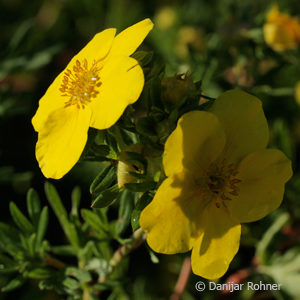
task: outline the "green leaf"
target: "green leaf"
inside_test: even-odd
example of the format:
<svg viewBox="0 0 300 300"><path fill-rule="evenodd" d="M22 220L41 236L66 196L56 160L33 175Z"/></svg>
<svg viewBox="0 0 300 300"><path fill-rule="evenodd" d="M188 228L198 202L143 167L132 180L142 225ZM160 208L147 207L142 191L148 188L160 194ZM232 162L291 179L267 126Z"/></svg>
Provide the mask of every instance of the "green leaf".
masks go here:
<svg viewBox="0 0 300 300"><path fill-rule="evenodd" d="M19 268L18 264L17 266L15 266L6 268L2 268L3 266L2 264L0 270L0 275L5 275L14 273L18 272Z"/></svg>
<svg viewBox="0 0 300 300"><path fill-rule="evenodd" d="M90 282L92 279L91 274L87 271L74 267L68 267L65 272L66 275L75 277L77 279L81 282L85 283L86 282Z"/></svg>
<svg viewBox="0 0 300 300"><path fill-rule="evenodd" d="M112 271L112 267L110 265L108 260L100 258L93 258L87 263L86 267L86 271L87 270L93 271L97 273L99 277L105 277Z"/></svg>
<svg viewBox="0 0 300 300"><path fill-rule="evenodd" d="M139 51L138 51L133 54L132 53L132 57L136 59L139 63L142 68L149 64L151 61L153 57L153 52Z"/></svg>
<svg viewBox="0 0 300 300"><path fill-rule="evenodd" d="M15 223L20 229L22 231L27 234L30 234L34 232L34 228L32 224L30 222L23 214L18 208L15 203L11 202L10 203L9 207L11 215Z"/></svg>
<svg viewBox="0 0 300 300"><path fill-rule="evenodd" d="M133 133L127 130L120 127L118 127L118 130L120 134L121 138L127 146L137 143L137 138L136 134Z"/></svg>
<svg viewBox="0 0 300 300"><path fill-rule="evenodd" d="M125 151L126 155L127 155L128 159L126 159L126 161L134 165L136 164L136 162L140 163L145 171L147 168L147 161L143 155L139 153L135 152L127 151Z"/></svg>
<svg viewBox="0 0 300 300"><path fill-rule="evenodd" d="M151 112L151 116L154 117L155 121L160 121L164 114L164 108L163 104L161 100L161 81L158 77L154 77L145 83L143 94L145 95L148 111ZM155 112L154 114L152 113Z"/></svg>
<svg viewBox="0 0 300 300"><path fill-rule="evenodd" d="M80 187L76 186L72 191L71 197L72 201L72 204L71 215L76 216L78 216L78 210L80 205L81 197L81 192Z"/></svg>
<svg viewBox="0 0 300 300"><path fill-rule="evenodd" d="M35 268L29 272L27 276L30 278L35 279L45 279L49 278L54 275L54 271L52 269L48 268Z"/></svg>
<svg viewBox="0 0 300 300"><path fill-rule="evenodd" d="M92 194L101 192L110 186L116 178L116 174L113 166L111 164L107 166L96 176L90 187L90 193Z"/></svg>
<svg viewBox="0 0 300 300"><path fill-rule="evenodd" d="M45 186L45 190L47 198L59 221L67 237L70 242L76 249L80 249L80 244L78 235L75 227L74 224L70 223L68 219L67 212L63 205L61 200L54 186L48 182L46 182Z"/></svg>
<svg viewBox="0 0 300 300"><path fill-rule="evenodd" d="M18 243L18 236L19 232L15 227L11 226L8 224L1 222L0 223L0 232L6 236L11 242L12 243Z"/></svg>
<svg viewBox="0 0 300 300"><path fill-rule="evenodd" d="M120 191L118 186L117 184L99 194L92 204L91 207L96 208L101 208L106 207L110 205L116 200L119 195Z"/></svg>
<svg viewBox="0 0 300 300"><path fill-rule="evenodd" d="M105 140L107 144L110 148L110 154L106 156L112 159L116 159L118 155L119 151L119 148L116 140L114 136L112 135L107 131L105 131L104 136L105 136Z"/></svg>
<svg viewBox="0 0 300 300"><path fill-rule="evenodd" d="M278 255L272 260L272 264L268 266L264 265L259 268L260 272L272 277L277 283L281 284L282 289L284 290L295 299L298 299L300 292L300 284L299 286L300 278L300 258L299 253L300 249L299 245L289 249L283 254Z"/></svg>
<svg viewBox="0 0 300 300"><path fill-rule="evenodd" d="M284 213L277 217L275 221L268 229L264 234L257 246L256 254L260 261L262 265L267 263L267 249L269 245L276 235L288 221L290 216L286 213Z"/></svg>
<svg viewBox="0 0 300 300"><path fill-rule="evenodd" d="M155 127L156 124L155 123L153 119L148 117L141 117L143 118L139 118L136 123L136 129L138 133L148 136L156 136L157 134Z"/></svg>
<svg viewBox="0 0 300 300"><path fill-rule="evenodd" d="M27 19L21 23L19 25L12 36L11 37L9 45L8 45L11 49L11 51L15 50L17 47L22 45L22 42L24 42L26 36L30 34L30 30L33 28L34 24L34 19L30 18L31 19Z"/></svg>
<svg viewBox="0 0 300 300"><path fill-rule="evenodd" d="M44 207L40 216L37 230L36 247L37 251L40 246L45 235L47 229L48 223L49 218L48 207Z"/></svg>
<svg viewBox="0 0 300 300"><path fill-rule="evenodd" d="M27 205L28 213L32 221L36 228L39 220L40 211L41 211L39 195L38 194L35 190L31 188L28 192L27 195Z"/></svg>
<svg viewBox="0 0 300 300"><path fill-rule="evenodd" d="M25 251L27 252L29 251L29 247L28 240L24 235L20 233L19 236L21 243L22 246Z"/></svg>
<svg viewBox="0 0 300 300"><path fill-rule="evenodd" d="M289 158L293 160L294 158L294 149L293 140L288 126L283 120L279 119L274 123L274 127L275 137L276 146L284 152L287 156Z"/></svg>
<svg viewBox="0 0 300 300"><path fill-rule="evenodd" d="M150 256L151 262L155 264L159 263L159 259L155 253L149 248L148 251Z"/></svg>
<svg viewBox="0 0 300 300"><path fill-rule="evenodd" d="M45 184L45 192L48 200L56 215L60 222L65 222L65 220L68 217L67 212L64 206L63 205L61 200L55 188L51 183L47 182Z"/></svg>
<svg viewBox="0 0 300 300"><path fill-rule="evenodd" d="M78 289L80 286L79 282L76 280L72 278L68 277L63 280L63 285L69 289L72 290Z"/></svg>
<svg viewBox="0 0 300 300"><path fill-rule="evenodd" d="M105 145L101 145L93 144L91 148L92 153L96 156L99 157L106 157L108 154L109 156L110 150L109 146Z"/></svg>
<svg viewBox="0 0 300 300"><path fill-rule="evenodd" d="M125 231L127 227L130 223L131 215L134 205L134 202L135 194L127 190L123 191L120 197L120 205L118 213L118 219L116 225L116 230L118 235L120 235Z"/></svg>
<svg viewBox="0 0 300 300"><path fill-rule="evenodd" d="M109 229L107 225L108 224L103 223L103 222L98 215L94 212L90 210L86 209L82 209L81 212L82 217L86 223L90 225L93 229L102 234L105 233L107 234Z"/></svg>
<svg viewBox="0 0 300 300"><path fill-rule="evenodd" d="M29 237L28 242L28 251L30 256L34 257L35 253L36 245L36 233L34 233Z"/></svg>
<svg viewBox="0 0 300 300"><path fill-rule="evenodd" d="M62 45L53 45L49 47L38 52L35 52L33 56L29 61L27 58L26 63L26 68L27 70L31 70L40 68L45 65L49 63L54 55L58 53L62 50Z"/></svg>
<svg viewBox="0 0 300 300"><path fill-rule="evenodd" d="M55 254L65 256L75 256L77 255L77 251L73 246L69 245L63 245L59 246L52 246L51 248L51 252L53 252Z"/></svg>
<svg viewBox="0 0 300 300"><path fill-rule="evenodd" d="M80 259L81 263L85 265L90 259L93 256L96 245L95 247L95 241L93 240L89 240L85 245L80 251L78 257L79 255L79 261ZM99 238L99 234L97 237Z"/></svg>
<svg viewBox="0 0 300 300"><path fill-rule="evenodd" d="M148 175L134 172L128 172L130 176L138 180L145 180L147 176Z"/></svg>
<svg viewBox="0 0 300 300"><path fill-rule="evenodd" d="M19 276L10 281L7 285L0 290L3 292L8 292L16 289L23 285L26 280L22 275L19 275Z"/></svg>
<svg viewBox="0 0 300 300"><path fill-rule="evenodd" d="M97 291L101 291L110 290L116 287L119 287L121 284L122 283L118 280L109 280L103 283L97 284L93 285L93 290ZM114 299L116 299L115 297Z"/></svg>
<svg viewBox="0 0 300 300"><path fill-rule="evenodd" d="M152 198L152 196L148 193L144 193L139 200L138 200L134 209L131 216L131 224L133 231L135 231L140 227L139 224L139 220L141 211L151 202Z"/></svg>
<svg viewBox="0 0 300 300"><path fill-rule="evenodd" d="M0 263L2 268L4 263L5 266L11 266L15 264L15 262L9 257L2 253L0 253Z"/></svg>
<svg viewBox="0 0 300 300"><path fill-rule="evenodd" d="M3 252L7 252L9 254L14 257L19 254L20 254L21 248L19 244L19 238L18 240L19 234L17 231L15 235L10 234L6 234L3 230L1 231L0 229L0 247Z"/></svg>
<svg viewBox="0 0 300 300"><path fill-rule="evenodd" d="M144 181L146 182L136 183L129 183L125 184L125 188L135 192L145 192L150 191L155 189L157 185L157 183L153 181Z"/></svg>

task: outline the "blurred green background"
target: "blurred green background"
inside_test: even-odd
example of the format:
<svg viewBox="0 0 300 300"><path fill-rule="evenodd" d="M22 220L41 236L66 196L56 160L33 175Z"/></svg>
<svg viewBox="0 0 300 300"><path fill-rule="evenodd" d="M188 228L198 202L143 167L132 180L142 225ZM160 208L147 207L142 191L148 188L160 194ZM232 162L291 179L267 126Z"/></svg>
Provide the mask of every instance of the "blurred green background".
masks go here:
<svg viewBox="0 0 300 300"><path fill-rule="evenodd" d="M147 17L153 20L155 27L141 48L154 52L166 63L166 76L185 73L192 74L194 81L202 80L203 94L214 98L225 90L238 87L256 95L261 99L270 126L271 136L270 146L281 149L293 161L294 177L288 184L285 198L280 210L258 222L245 226L240 252L233 261L229 272L221 281L226 281L229 275L245 268L250 271L248 280L274 282L284 280L288 288L279 292L246 292L227 294L216 292L197 292L193 285L202 278L192 276L182 299L296 299L300 295L299 284L300 280L299 243L300 232L299 225L300 216L299 201L300 182L299 171L300 115L299 105L295 99L295 87L300 78L300 48L282 53L277 53L265 44L262 29L266 16L273 2L269 1L236 0L210 1L199 0L179 1L95 0L50 0L44 1L0 0L1 33L0 38L0 171L1 222L10 222L8 205L13 199L21 208L25 206L25 196L29 187L34 187L42 196L44 179L35 160L35 143L38 138L31 125L31 119L37 108L39 100L55 77L62 71L69 60L98 32L109 27L116 27L119 31ZM133 299L167 299L173 290L184 255L172 256L159 256L160 264L153 265L142 247L135 253L129 268L128 289ZM89 185L102 166L98 163L80 163L61 180L54 183L68 207L70 207L70 192L76 184L82 188L84 207L90 207ZM61 299L54 294L37 290L34 282L11 293L0 293L0 299ZM267 252L270 276L258 274L250 269L258 267L254 257L256 247L263 237L271 237L271 241L264 241L269 248ZM283 0L277 2L281 10L294 15L300 15L299 0ZM47 234L52 243L60 243L63 235L57 234L57 225L54 217L50 214L50 229ZM274 223L279 225L271 233L267 230ZM288 217L281 226L280 219L285 213ZM286 271L281 266L289 266Z"/></svg>

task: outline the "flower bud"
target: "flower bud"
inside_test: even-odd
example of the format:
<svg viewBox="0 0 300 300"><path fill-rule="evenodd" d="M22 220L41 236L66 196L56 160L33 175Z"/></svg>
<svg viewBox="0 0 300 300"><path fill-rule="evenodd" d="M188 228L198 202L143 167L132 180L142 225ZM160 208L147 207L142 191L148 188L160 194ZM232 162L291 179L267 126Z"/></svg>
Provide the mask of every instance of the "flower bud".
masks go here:
<svg viewBox="0 0 300 300"><path fill-rule="evenodd" d="M185 75L176 75L172 77L164 78L162 81L162 99L164 102L171 103L176 103L181 100L184 96L189 95L195 92L196 91L196 87L194 83L191 75L183 74Z"/></svg>
<svg viewBox="0 0 300 300"><path fill-rule="evenodd" d="M143 153L142 152L142 147L144 147L140 144L134 144L129 146L122 150L121 154L120 152L119 160L117 168L117 177L118 187L121 188L127 183L135 182L139 181L130 174L132 172L138 173L142 173L143 169L143 168L142 164L137 161L133 161L130 157L130 155L126 152L133 152L139 154Z"/></svg>

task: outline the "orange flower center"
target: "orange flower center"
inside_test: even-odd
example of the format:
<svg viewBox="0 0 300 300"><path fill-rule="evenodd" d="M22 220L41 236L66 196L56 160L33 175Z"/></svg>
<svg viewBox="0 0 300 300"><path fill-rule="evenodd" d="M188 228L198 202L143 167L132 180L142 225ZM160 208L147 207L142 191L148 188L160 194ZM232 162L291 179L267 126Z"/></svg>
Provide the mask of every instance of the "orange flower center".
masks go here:
<svg viewBox="0 0 300 300"><path fill-rule="evenodd" d="M85 108L85 106L91 102L92 98L95 98L99 93L99 88L101 85L100 78L98 74L102 67L98 66L96 61L94 60L90 68L86 59L81 62L77 59L76 62L72 69L73 70L67 69L64 75L61 86L59 90L64 94L61 95L70 99L64 103L66 108L71 105L75 105L79 108Z"/></svg>

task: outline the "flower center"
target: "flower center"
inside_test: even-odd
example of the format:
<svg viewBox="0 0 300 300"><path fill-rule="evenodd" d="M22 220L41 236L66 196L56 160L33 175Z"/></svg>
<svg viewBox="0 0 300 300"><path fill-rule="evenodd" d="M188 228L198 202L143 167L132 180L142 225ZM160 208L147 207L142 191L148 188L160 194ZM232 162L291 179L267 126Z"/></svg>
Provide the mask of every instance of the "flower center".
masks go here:
<svg viewBox="0 0 300 300"><path fill-rule="evenodd" d="M227 209L226 201L230 201L234 196L238 196L239 192L239 189L237 185L242 181L237 178L238 172L235 165L231 164L227 165L225 159L220 163L216 163L212 164L204 174L204 178L197 180L201 187L201 191L210 194L212 200L214 201L217 208L221 208L221 203Z"/></svg>
<svg viewBox="0 0 300 300"><path fill-rule="evenodd" d="M101 85L100 78L98 74L102 67L98 66L95 60L92 63L90 68L86 59L81 62L77 59L76 62L72 69L73 70L67 69L64 75L61 86L59 90L64 94L61 95L70 99L64 103L66 108L71 105L75 105L79 108L85 108L85 106L91 102L92 98L95 98L99 92L98 90Z"/></svg>

